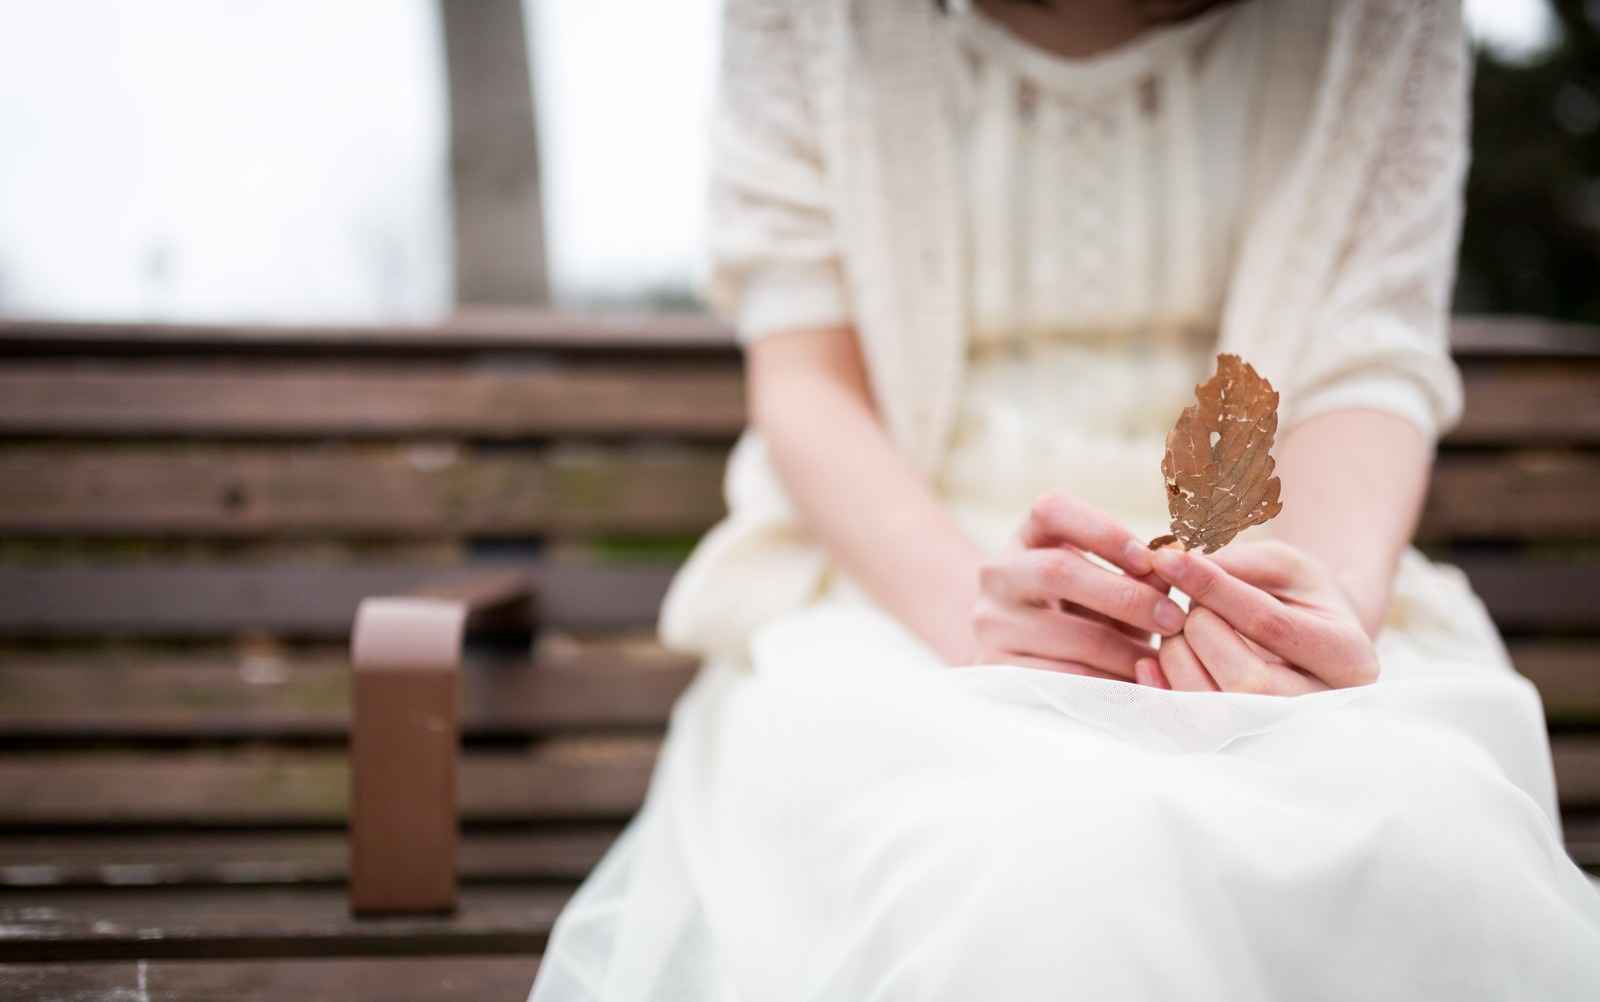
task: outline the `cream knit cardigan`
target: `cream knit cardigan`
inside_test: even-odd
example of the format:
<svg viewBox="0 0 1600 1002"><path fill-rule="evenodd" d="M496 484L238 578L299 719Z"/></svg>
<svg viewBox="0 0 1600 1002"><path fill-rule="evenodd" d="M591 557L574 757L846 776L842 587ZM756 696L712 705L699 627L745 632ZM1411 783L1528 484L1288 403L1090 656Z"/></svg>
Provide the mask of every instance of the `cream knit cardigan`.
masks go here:
<svg viewBox="0 0 1600 1002"><path fill-rule="evenodd" d="M949 78L953 53L933 0L726 0L723 81L713 139L711 299L747 336L850 319L855 324L879 412L896 446L925 476L937 473L951 429L966 358L963 239ZM1243 232L1221 319L1220 347L1251 360L1282 392L1283 427L1338 408L1379 409L1407 419L1432 439L1460 414L1460 383L1448 352L1447 319L1466 163L1467 58L1458 3L1441 0L1248 0L1265 4L1266 50L1244 201ZM707 655L743 658L756 627L814 597L827 579L830 558L801 528L758 433L746 432L730 459L725 486L730 513L702 542L674 583L662 610L661 633L668 645Z"/></svg>

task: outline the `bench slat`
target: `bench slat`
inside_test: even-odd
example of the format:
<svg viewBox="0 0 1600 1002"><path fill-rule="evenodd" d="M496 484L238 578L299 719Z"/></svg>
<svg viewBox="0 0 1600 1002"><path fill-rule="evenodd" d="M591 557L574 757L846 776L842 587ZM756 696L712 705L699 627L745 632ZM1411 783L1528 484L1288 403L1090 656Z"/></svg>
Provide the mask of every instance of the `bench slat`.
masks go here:
<svg viewBox="0 0 1600 1002"><path fill-rule="evenodd" d="M97 887L342 884L347 875L348 845L343 833L334 831L255 832L245 831L166 832L156 839L140 833L92 831L39 835L0 835L0 887L16 895L43 887ZM587 875L616 838L620 829L614 825L510 831L468 828L460 838L459 873L466 884L549 882L577 882ZM1565 830L1568 853L1583 867L1600 867L1600 817L1578 814L1567 817Z"/></svg>
<svg viewBox="0 0 1600 1002"><path fill-rule="evenodd" d="M1490 455L1442 454L1436 463L1418 537L1426 541L1453 539L1591 539L1600 538L1600 452L1537 451L1529 450Z"/></svg>
<svg viewBox="0 0 1600 1002"><path fill-rule="evenodd" d="M1464 571L1501 631L1571 631L1591 633L1596 629L1595 595L1600 595L1600 555L1578 552L1567 559L1530 553L1482 552L1464 550L1447 553L1446 559Z"/></svg>
<svg viewBox="0 0 1600 1002"><path fill-rule="evenodd" d="M387 326L135 323L0 319L0 353L33 354L107 352L208 354L310 352L331 351L368 356L383 354L457 355L482 351L531 350L597 354L624 358L634 353L738 356L731 328L706 314L693 312L640 314L538 310L473 310L460 312L436 324Z"/></svg>
<svg viewBox="0 0 1600 1002"><path fill-rule="evenodd" d="M240 561L233 562L15 563L0 565L0 635L46 637L113 635L132 637L211 637L264 632L304 638L347 637L357 604L363 596L398 592L450 571L511 566L527 570L539 582L542 620L553 629L651 629L675 565L651 562L586 563L553 560L543 565L282 561ZM1577 554L1570 558L1462 551L1445 554L1466 571L1502 630L1591 631L1595 624L1593 596L1600 593L1600 554Z"/></svg>
<svg viewBox="0 0 1600 1002"><path fill-rule="evenodd" d="M1600 738L1589 736L1570 736L1556 735L1551 738L1551 747L1561 808L1564 813L1578 813L1593 812L1600 807Z"/></svg>
<svg viewBox="0 0 1600 1002"><path fill-rule="evenodd" d="M639 365L613 359L595 365L571 361L489 366L443 361L398 366L391 362L193 361L34 360L11 362L0 374L0 432L13 436L122 438L161 435L200 438L463 436L481 438L662 435L726 441L743 429L743 383L736 357ZM1598 366L1591 361L1518 361L1467 360L1462 370L1468 405L1459 426L1445 438L1445 446L1600 443L1600 403L1593 389Z"/></svg>
<svg viewBox="0 0 1600 1002"><path fill-rule="evenodd" d="M349 659L341 650L224 655L134 654L85 655L77 653L24 655L0 661L0 742L13 745L63 740L244 739L343 740L348 733L351 687ZM662 727L676 695L687 685L696 667L692 660L642 643L602 645L563 655L544 651L533 661L470 659L461 672L462 729L469 738L594 729Z"/></svg>
<svg viewBox="0 0 1600 1002"><path fill-rule="evenodd" d="M276 650L269 648L235 654L129 653L33 653L0 660L0 740L15 746L71 740L242 739L342 740L347 733L350 688L348 660L343 650ZM461 673L462 728L468 738L603 729L661 727L676 697L693 677L695 662L642 639L633 643L564 641L543 645L532 662L471 659ZM1600 724L1600 640L1519 641L1510 645L1515 666L1539 687L1549 720L1557 725Z"/></svg>
<svg viewBox="0 0 1600 1002"><path fill-rule="evenodd" d="M123 438L165 435L205 439L228 438L454 436L489 438L572 436L676 436L730 440L743 426L743 388L738 366L731 361L643 366L632 364L479 367L463 363L434 362L399 366L392 363L201 362L73 360L15 362L0 370L0 434L38 437Z"/></svg>
<svg viewBox="0 0 1600 1002"><path fill-rule="evenodd" d="M217 961L202 960L0 965L0 996L33 1002L84 1002L117 999L166 1002L220 1002L225 999L258 1002L435 1002L440 999L467 1002L518 1002L525 997L538 966L537 954L481 957L394 957Z"/></svg>
<svg viewBox="0 0 1600 1002"><path fill-rule="evenodd" d="M178 537L182 538L334 535L364 537L475 535L698 535L723 514L720 485L724 449L607 449L565 447L519 455L483 455L445 443L408 447L233 449L219 446L152 448L82 448L0 447L0 532L27 535Z"/></svg>
<svg viewBox="0 0 1600 1002"><path fill-rule="evenodd" d="M1571 360L1600 358L1600 335L1593 326L1532 316L1504 315L1465 315L1452 317L1450 334L1453 352L1459 357L1521 357L1536 358L1563 357Z"/></svg>
<svg viewBox="0 0 1600 1002"><path fill-rule="evenodd" d="M1444 439L1443 446L1472 445L1600 444L1600 395L1595 392L1600 367L1589 361L1520 361L1514 362L1473 363L1462 367L1467 405L1459 426Z"/></svg>
<svg viewBox="0 0 1600 1002"><path fill-rule="evenodd" d="M340 884L347 878L349 845L343 831L292 831L212 830L201 832L164 832L160 836L110 829L32 834L0 835L0 886L17 892L49 887L81 887ZM551 881L575 882L585 876L619 834L615 824L517 830L467 829L460 840L459 873L467 883Z"/></svg>
<svg viewBox="0 0 1600 1002"><path fill-rule="evenodd" d="M677 568L674 564L653 562L583 563L553 559L542 564L501 563L279 561L242 559L230 562L0 563L0 635L15 637L210 637L268 633L297 638L347 639L358 603L365 596L399 593L451 572L484 569L525 569L539 586L541 624L554 629L597 630L650 628L654 623L662 596Z"/></svg>
<svg viewBox="0 0 1600 1002"><path fill-rule="evenodd" d="M344 824L348 815L349 769L343 752L273 748L240 750L35 752L0 756L0 829L39 826L147 825L185 827L280 826L330 826ZM459 779L460 814L466 823L520 823L551 820L618 820L633 814L642 800L655 756L655 738L554 739L533 752L473 752L462 756Z"/></svg>
<svg viewBox="0 0 1600 1002"><path fill-rule="evenodd" d="M1593 725L1600 724L1600 642L1584 639L1556 640L1524 640L1509 642L1508 649L1517 670L1531 680L1539 690L1549 722L1558 726Z"/></svg>
<svg viewBox="0 0 1600 1002"><path fill-rule="evenodd" d="M338 825L346 819L349 773L343 754L321 751L282 750L250 752L209 750L201 752L36 754L0 758L0 802L8 805L0 826L85 826L127 824L180 826ZM586 742L573 739L572 749L591 749L581 754L468 753L461 763L460 812L465 823L525 823L543 820L620 820L637 810L646 789L656 749L653 741L644 738ZM1552 746L1564 810L1584 810L1600 805L1600 738L1557 735Z"/></svg>
<svg viewBox="0 0 1600 1002"><path fill-rule="evenodd" d="M124 888L35 890L22 902L11 896L0 907L0 962L78 960L348 956L368 954L422 955L443 953L530 954L542 950L551 924L571 891L566 887L536 886L466 887L456 915L359 920L350 917L343 887Z"/></svg>
<svg viewBox="0 0 1600 1002"><path fill-rule="evenodd" d="M247 450L213 447L80 448L0 447L0 531L23 535L233 537L335 534L368 537L479 535L699 534L724 511L720 483L725 454L721 447L670 450L563 448L520 455L483 455L450 445L341 448L259 447ZM1487 455L1445 453L1436 466L1422 528L1423 538L1596 538L1600 529L1600 453L1532 450Z"/></svg>
<svg viewBox="0 0 1600 1002"><path fill-rule="evenodd" d="M365 352L423 347L443 352L515 347L619 352L642 347L732 353L738 350L732 329L718 319L700 312L636 314L571 312L554 310L476 308L462 311L435 324L382 326L141 323L0 319L0 349L46 351L61 344L78 353L90 348L131 349L154 346L200 351L237 350L242 347L307 349L330 346ZM1461 356L1600 357L1600 342L1593 327L1531 316L1475 315L1451 318L1452 349Z"/></svg>

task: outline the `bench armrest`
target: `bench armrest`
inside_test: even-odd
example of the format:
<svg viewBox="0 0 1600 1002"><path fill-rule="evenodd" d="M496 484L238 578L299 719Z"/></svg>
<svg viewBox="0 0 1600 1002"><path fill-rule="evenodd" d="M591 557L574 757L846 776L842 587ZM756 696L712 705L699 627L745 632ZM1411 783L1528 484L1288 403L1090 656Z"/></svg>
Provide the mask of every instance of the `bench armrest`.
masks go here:
<svg viewBox="0 0 1600 1002"><path fill-rule="evenodd" d="M449 912L456 906L458 829L456 793L459 737L459 670L469 629L511 630L531 638L535 589L527 576L513 572L487 572L433 581L401 595L363 598L355 616L351 645L353 673L350 745L349 874L350 907L354 914L407 914Z"/></svg>

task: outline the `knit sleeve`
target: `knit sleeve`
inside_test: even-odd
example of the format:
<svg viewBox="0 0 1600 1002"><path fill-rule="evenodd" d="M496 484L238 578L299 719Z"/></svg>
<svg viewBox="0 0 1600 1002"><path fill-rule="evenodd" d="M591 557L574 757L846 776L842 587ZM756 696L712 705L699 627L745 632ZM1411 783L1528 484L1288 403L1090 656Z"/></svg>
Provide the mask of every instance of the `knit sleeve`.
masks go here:
<svg viewBox="0 0 1600 1002"><path fill-rule="evenodd" d="M1431 441L1458 419L1462 405L1460 378L1448 351L1449 304L1462 214L1462 189L1467 163L1468 61L1459 2L1426 0L1405 11L1416 18L1385 109L1346 107L1343 114L1376 117L1381 124L1363 168L1367 172L1346 243L1313 316L1314 327L1302 365L1295 421L1337 409L1362 408L1388 411L1416 425ZM1363 56L1359 49L1350 56L1359 63Z"/></svg>
<svg viewBox="0 0 1600 1002"><path fill-rule="evenodd" d="M808 84L808 22L815 6L788 0L727 0L724 16L721 80L713 124L709 207L710 301L713 308L732 321L744 343L781 330L838 325L849 321L849 310Z"/></svg>

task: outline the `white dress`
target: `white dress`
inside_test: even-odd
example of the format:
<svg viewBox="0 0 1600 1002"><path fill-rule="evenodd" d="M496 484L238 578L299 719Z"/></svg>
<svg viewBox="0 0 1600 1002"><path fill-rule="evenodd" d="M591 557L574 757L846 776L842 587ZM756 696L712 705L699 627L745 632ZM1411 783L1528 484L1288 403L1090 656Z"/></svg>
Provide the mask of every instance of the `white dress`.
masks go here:
<svg viewBox="0 0 1600 1002"><path fill-rule="evenodd" d="M1600 896L1563 852L1539 697L1509 665L1489 619L1459 573L1407 554L1378 647L1382 678L1373 686L1288 698L1177 692L1003 665L950 669L840 573L812 603L761 628L746 657L712 660L678 705L646 805L556 924L532 1000L1033 1000L1600 999ZM963 54L972 303L970 360L954 442L936 486L959 521L988 546L999 547L1039 490L1067 489L1154 536L1166 521L1159 462L1165 431L1210 367L1237 196L1240 95L1252 87L1257 56L1250 4L1143 37L1104 56L1072 64L1030 49L978 14L958 9L951 35ZM1208 209L1181 219L1164 210L1187 200ZM1184 183L1204 186L1199 199L1173 195Z"/></svg>

